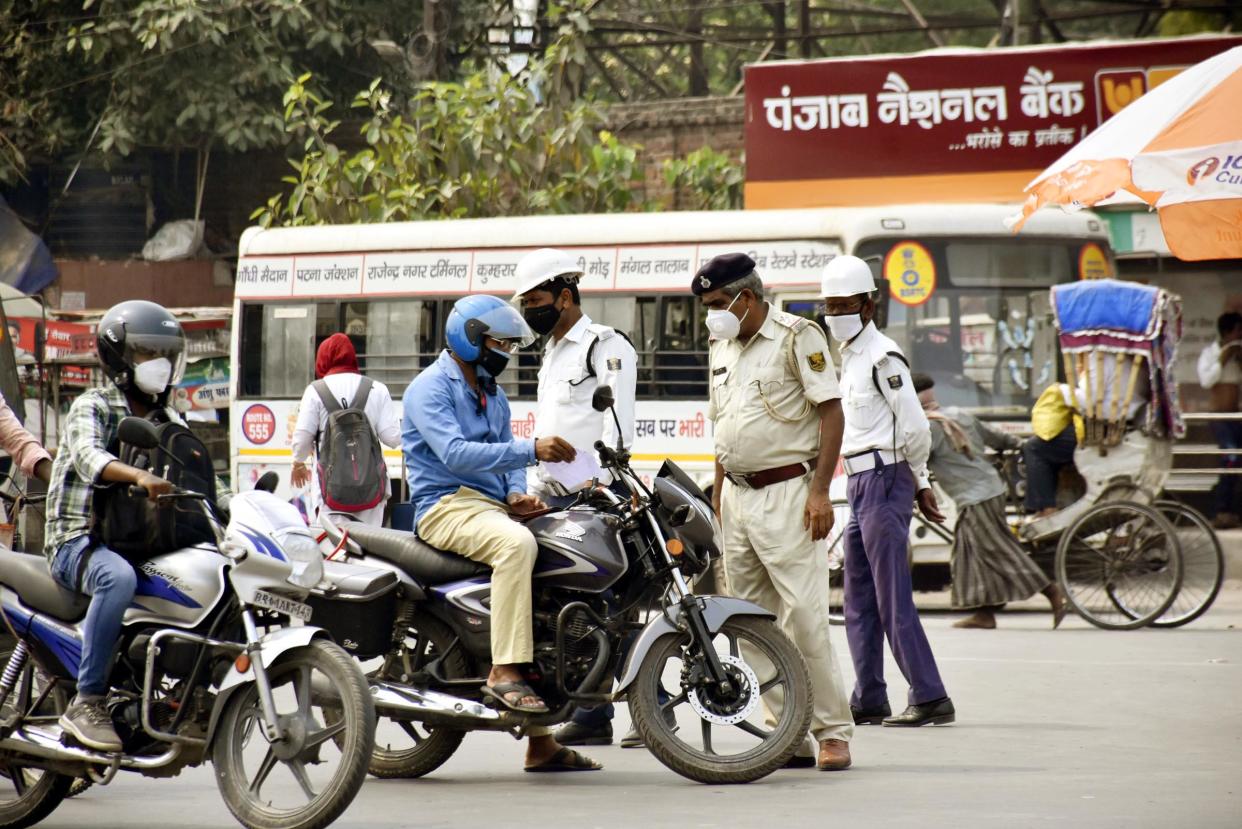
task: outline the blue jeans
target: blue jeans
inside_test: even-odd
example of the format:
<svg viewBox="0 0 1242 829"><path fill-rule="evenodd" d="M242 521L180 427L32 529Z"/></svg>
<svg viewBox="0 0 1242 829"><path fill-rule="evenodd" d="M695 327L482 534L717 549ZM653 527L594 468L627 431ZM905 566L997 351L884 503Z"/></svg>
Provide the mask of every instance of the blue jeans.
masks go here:
<svg viewBox="0 0 1242 829"><path fill-rule="evenodd" d="M104 546L95 547L78 584L78 576L81 559L90 549L90 537L84 536L63 544L52 559L51 570L53 578L65 589L90 595L92 599L81 627L83 642L77 685L79 696L96 696L105 694L108 689L108 675L120 633L123 615L135 595L136 575L132 565L124 558Z"/></svg>
<svg viewBox="0 0 1242 829"><path fill-rule="evenodd" d="M1221 513L1237 513L1236 493L1238 476L1234 474L1226 474L1220 476L1214 492L1214 515ZM1223 449L1242 449L1242 422L1235 421L1211 422L1212 430L1219 447ZM1235 469L1242 465L1242 456L1235 454L1221 456L1221 467Z"/></svg>

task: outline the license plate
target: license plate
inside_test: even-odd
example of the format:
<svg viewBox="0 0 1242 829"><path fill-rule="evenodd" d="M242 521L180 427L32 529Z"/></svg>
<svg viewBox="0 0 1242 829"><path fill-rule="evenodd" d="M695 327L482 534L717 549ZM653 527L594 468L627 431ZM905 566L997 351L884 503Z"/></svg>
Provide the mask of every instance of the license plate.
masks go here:
<svg viewBox="0 0 1242 829"><path fill-rule="evenodd" d="M258 607L269 609L293 617L298 618L305 622L309 622L312 615L313 609L310 605L261 590L257 590L254 596L253 604Z"/></svg>

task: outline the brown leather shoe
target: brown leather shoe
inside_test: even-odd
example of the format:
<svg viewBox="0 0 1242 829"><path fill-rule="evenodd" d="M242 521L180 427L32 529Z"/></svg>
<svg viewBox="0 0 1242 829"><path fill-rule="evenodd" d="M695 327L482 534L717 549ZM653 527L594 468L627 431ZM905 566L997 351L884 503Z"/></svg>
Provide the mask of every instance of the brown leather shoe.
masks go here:
<svg viewBox="0 0 1242 829"><path fill-rule="evenodd" d="M843 770L849 768L852 762L848 741L837 739L827 739L820 742L820 747L817 766L819 770L826 771Z"/></svg>

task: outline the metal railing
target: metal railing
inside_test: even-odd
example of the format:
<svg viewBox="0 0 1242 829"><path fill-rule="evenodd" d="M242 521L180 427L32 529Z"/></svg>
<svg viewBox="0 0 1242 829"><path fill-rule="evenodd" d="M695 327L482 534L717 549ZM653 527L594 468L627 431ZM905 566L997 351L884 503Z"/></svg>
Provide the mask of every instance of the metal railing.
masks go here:
<svg viewBox="0 0 1242 829"><path fill-rule="evenodd" d="M1234 455L1242 455L1242 449L1230 449L1198 442L1191 443L1179 442L1173 445L1174 458L1186 458L1209 457L1216 458ZM1226 413L1196 412L1183 413L1182 417L1188 424L1220 422L1242 422L1242 412ZM1224 467L1176 466L1169 473L1173 475L1242 475L1242 467Z"/></svg>

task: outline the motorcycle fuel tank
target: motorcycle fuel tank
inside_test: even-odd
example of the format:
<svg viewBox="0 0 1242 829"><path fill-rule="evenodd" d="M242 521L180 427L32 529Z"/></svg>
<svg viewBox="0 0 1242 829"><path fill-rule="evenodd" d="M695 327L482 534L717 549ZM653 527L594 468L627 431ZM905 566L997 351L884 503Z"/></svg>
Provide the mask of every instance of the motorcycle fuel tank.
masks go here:
<svg viewBox="0 0 1242 829"><path fill-rule="evenodd" d="M537 540L539 548L533 578L553 583L559 587L594 593L604 592L628 570L628 561L618 533L619 522L614 516L588 508L572 508L534 518L526 524Z"/></svg>
<svg viewBox="0 0 1242 829"><path fill-rule="evenodd" d="M214 546L203 546L186 548L158 556L135 566L137 579L136 594L124 617L124 625L130 625L139 622L154 622L180 627L192 627L198 624L217 603L225 587L225 568L228 560L216 551Z"/></svg>

